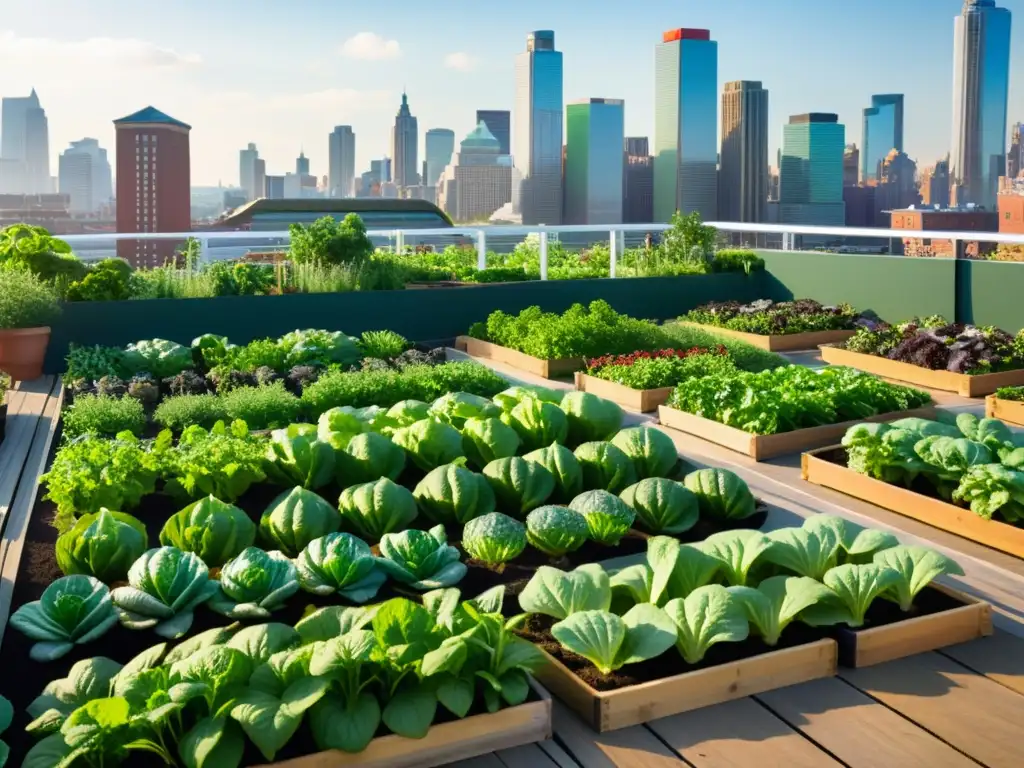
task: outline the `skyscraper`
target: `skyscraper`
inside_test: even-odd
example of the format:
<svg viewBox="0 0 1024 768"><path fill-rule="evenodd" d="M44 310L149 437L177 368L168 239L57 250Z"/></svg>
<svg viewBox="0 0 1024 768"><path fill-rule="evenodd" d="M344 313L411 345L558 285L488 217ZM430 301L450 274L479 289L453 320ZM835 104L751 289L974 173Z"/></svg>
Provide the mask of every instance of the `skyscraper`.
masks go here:
<svg viewBox="0 0 1024 768"><path fill-rule="evenodd" d="M117 232L187 232L191 230L190 187L190 126L150 106L114 122L116 133L116 166ZM170 241L140 241L120 240L117 254L136 266L159 266L173 256L177 243Z"/></svg>
<svg viewBox="0 0 1024 768"><path fill-rule="evenodd" d="M767 203L768 185L768 92L759 81L726 82L722 96L722 139L718 185L718 218L724 221L749 222L764 222Z"/></svg>
<svg viewBox="0 0 1024 768"><path fill-rule="evenodd" d="M655 65L654 208L655 222L667 222L676 211L684 213L698 212L706 221L717 217L717 194L718 128L717 124L718 78L717 42L711 40L709 29L675 29L664 33L662 42L656 46Z"/></svg>
<svg viewBox="0 0 1024 768"><path fill-rule="evenodd" d="M436 186L441 175L451 161L454 151L455 135L453 130L437 128L428 130L425 135L426 172L423 184L430 187ZM500 140L499 142L499 153L507 156L508 152L500 153Z"/></svg>
<svg viewBox="0 0 1024 768"><path fill-rule="evenodd" d="M258 149L255 144L249 143L246 149L240 150L239 155L239 185L245 193L247 200L251 201L263 196L264 182L257 170L260 161ZM263 165L265 177L265 161Z"/></svg>
<svg viewBox="0 0 1024 768"><path fill-rule="evenodd" d="M0 184L0 193L21 194L44 194L52 192L49 165L48 121L34 88L28 97L3 97L0 109Z"/></svg>
<svg viewBox="0 0 1024 768"><path fill-rule="evenodd" d="M480 121L477 126L460 144L460 150L445 168L437 184L437 204L456 222L474 222L488 219L493 213L510 201L512 165L510 156L501 153L499 140L490 132L486 123Z"/></svg>
<svg viewBox="0 0 1024 768"><path fill-rule="evenodd" d="M300 176L309 175L310 171L310 166L309 159L304 155L304 151L300 151L300 154L296 160L296 169L295 174Z"/></svg>
<svg viewBox="0 0 1024 768"><path fill-rule="evenodd" d="M859 181L860 165L860 151L856 144L849 144L844 148L843 169L843 181L844 187L857 186Z"/></svg>
<svg viewBox="0 0 1024 768"><path fill-rule="evenodd" d="M510 123L511 113L507 110L477 110L476 115L477 123L483 122L487 125L489 130L499 142L501 155L511 155L510 132Z"/></svg>
<svg viewBox="0 0 1024 768"><path fill-rule="evenodd" d="M623 223L653 223L653 159L649 153L649 141L647 137L626 137L624 143L624 178Z"/></svg>
<svg viewBox="0 0 1024 768"><path fill-rule="evenodd" d="M336 126L329 136L329 173L328 192L330 197L339 198L349 198L355 195L354 183L355 179L355 135L351 126L347 125Z"/></svg>
<svg viewBox="0 0 1024 768"><path fill-rule="evenodd" d="M903 152L904 112L904 96L900 94L872 95L872 106L864 110L862 144L860 155L861 165L861 183L870 184L878 182L881 165L892 149Z"/></svg>
<svg viewBox="0 0 1024 768"><path fill-rule="evenodd" d="M113 199L112 178L111 168L106 150L100 147L96 139L86 138L81 140L71 142L71 146L60 155L58 177L60 193L69 195L69 212L75 214L94 214Z"/></svg>
<svg viewBox="0 0 1024 768"><path fill-rule="evenodd" d="M526 51L516 56L516 85L514 161L521 178L518 199L523 225L559 225L562 221L563 71L562 53L556 50L554 32L549 30L538 30L528 35Z"/></svg>
<svg viewBox="0 0 1024 768"><path fill-rule="evenodd" d="M566 124L565 199L564 224L621 224L623 215L623 192L624 102L620 99L590 98L568 104L566 108Z"/></svg>
<svg viewBox="0 0 1024 768"><path fill-rule="evenodd" d="M965 0L962 13L955 21L954 36L953 141L951 151L950 176L957 204L973 203L995 211L997 201L998 177L1004 174L1005 164L1010 48L1011 14L1009 10L997 7L994 0Z"/></svg>
<svg viewBox="0 0 1024 768"><path fill-rule="evenodd" d="M941 208L947 208L950 203L950 190L949 163L948 158L938 161L933 167L925 168L920 175L920 185L919 190L923 205Z"/></svg>
<svg viewBox="0 0 1024 768"><path fill-rule="evenodd" d="M406 93L402 93L402 102L396 117L392 135L392 155L394 162L394 182L399 187L415 186L419 183L418 162L418 130L417 119L411 115Z"/></svg>
<svg viewBox="0 0 1024 768"><path fill-rule="evenodd" d="M792 116L784 129L780 178L780 223L843 226L845 222L845 207L843 195L843 161L845 142L845 127L839 122L836 114L811 113Z"/></svg>
<svg viewBox="0 0 1024 768"><path fill-rule="evenodd" d="M1016 123L1013 127L1011 134L1011 143L1007 158L1007 170L1006 174L1010 179L1015 178L1021 174L1024 169L1024 123Z"/></svg>

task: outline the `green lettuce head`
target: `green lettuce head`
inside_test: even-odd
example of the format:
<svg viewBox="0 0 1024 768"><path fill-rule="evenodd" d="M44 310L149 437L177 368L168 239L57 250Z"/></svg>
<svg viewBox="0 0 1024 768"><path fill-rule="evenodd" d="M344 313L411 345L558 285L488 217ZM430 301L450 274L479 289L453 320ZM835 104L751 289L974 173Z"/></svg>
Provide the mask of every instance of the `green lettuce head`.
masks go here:
<svg viewBox="0 0 1024 768"><path fill-rule="evenodd" d="M423 480L419 482L413 493L416 502L426 517L436 523L455 526L463 525L476 518L494 511L496 506L495 496L486 478L457 463L439 467L429 472Z"/></svg>
<svg viewBox="0 0 1024 768"><path fill-rule="evenodd" d="M272 431L267 449L264 469L269 480L283 486L300 486L311 490L319 488L330 482L334 475L335 452L330 442L319 440L317 426L310 424L293 424L285 428Z"/></svg>
<svg viewBox="0 0 1024 768"><path fill-rule="evenodd" d="M297 556L311 541L339 530L342 518L338 511L321 497L306 489L297 487L280 495L271 502L262 515L259 527L262 539L266 542L277 547L286 555L292 557Z"/></svg>
<svg viewBox="0 0 1024 768"><path fill-rule="evenodd" d="M56 557L58 565L65 575L78 574L92 576L107 584L125 579L132 563L148 549L148 537L144 524L131 515L102 508L99 512L83 515L70 530L58 537L56 545Z"/></svg>
<svg viewBox="0 0 1024 768"><path fill-rule="evenodd" d="M251 546L224 566L220 573L219 589L209 601L209 606L215 611L233 619L268 619L272 611L280 609L300 588L296 566L279 551L267 552Z"/></svg>
<svg viewBox="0 0 1024 768"><path fill-rule="evenodd" d="M696 495L698 500L701 516L712 520L727 521L742 520L756 514L756 502L746 483L734 473L728 470L707 468L695 471L687 475L683 481L686 488Z"/></svg>
<svg viewBox="0 0 1024 768"><path fill-rule="evenodd" d="M375 432L367 432L352 437L343 450L337 452L335 456L336 472L340 486L344 488L377 480L382 477L397 480L405 468L406 456L405 452L388 438Z"/></svg>
<svg viewBox="0 0 1024 768"><path fill-rule="evenodd" d="M614 402L600 398L591 393L571 391L563 396L560 407L567 414L569 427L568 440L569 444L576 445L587 442L610 440L621 428L624 416L622 409Z"/></svg>
<svg viewBox="0 0 1024 768"><path fill-rule="evenodd" d="M464 528L462 545L466 552L475 559L490 566L499 566L518 557L526 547L527 541L526 530L521 522L500 513L495 512L470 521Z"/></svg>
<svg viewBox="0 0 1024 768"><path fill-rule="evenodd" d="M424 419L404 428L395 431L392 437L394 443L405 450L414 464L427 473L436 467L451 463L463 455L462 437L453 426L430 419Z"/></svg>
<svg viewBox="0 0 1024 768"><path fill-rule="evenodd" d="M244 511L237 507L221 501L211 495L189 505L169 518L160 533L160 543L165 546L176 547L182 551L195 553L209 568L219 567L254 543L256 535L256 526Z"/></svg>
<svg viewBox="0 0 1024 768"><path fill-rule="evenodd" d="M568 433L568 421L565 413L554 404L535 398L526 398L510 410L502 414L501 419L516 431L521 439L524 450L531 451L546 447L554 443L565 443Z"/></svg>
<svg viewBox="0 0 1024 768"><path fill-rule="evenodd" d="M417 517L418 511L415 498L410 491L386 478L381 478L375 481L345 489L339 499L339 507L344 527L348 528L367 541L378 541L387 533L400 531L405 528Z"/></svg>

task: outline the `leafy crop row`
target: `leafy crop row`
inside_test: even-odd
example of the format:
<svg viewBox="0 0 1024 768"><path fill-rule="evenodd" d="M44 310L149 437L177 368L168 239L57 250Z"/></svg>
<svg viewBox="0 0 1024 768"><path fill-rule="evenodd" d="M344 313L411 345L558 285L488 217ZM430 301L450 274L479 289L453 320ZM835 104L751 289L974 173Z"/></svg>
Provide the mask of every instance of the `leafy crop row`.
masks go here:
<svg viewBox="0 0 1024 768"><path fill-rule="evenodd" d="M813 300L807 299L784 302L774 302L765 298L745 305L734 301L706 304L691 311L680 319L701 324L761 335L784 335L833 330L854 330L857 317L855 310L848 304L826 307Z"/></svg>

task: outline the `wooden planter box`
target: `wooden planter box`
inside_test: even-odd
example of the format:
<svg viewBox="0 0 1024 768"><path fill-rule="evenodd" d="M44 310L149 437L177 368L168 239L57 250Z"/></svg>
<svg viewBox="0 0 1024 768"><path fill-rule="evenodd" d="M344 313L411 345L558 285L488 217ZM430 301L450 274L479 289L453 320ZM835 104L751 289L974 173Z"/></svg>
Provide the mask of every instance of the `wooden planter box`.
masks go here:
<svg viewBox="0 0 1024 768"><path fill-rule="evenodd" d="M545 690L531 681L532 686L540 699L491 714L483 714L432 726L423 739L413 739L392 735L375 738L363 752L352 754L334 750L262 766L258 768L335 768L349 766L364 768L429 768L468 759L496 751L546 740L552 736L551 697Z"/></svg>
<svg viewBox="0 0 1024 768"><path fill-rule="evenodd" d="M578 371L575 375L575 388L579 391L588 392L607 400L613 401L628 410L644 413L654 411L669 399L674 387L643 390L634 389L618 383L605 380Z"/></svg>
<svg viewBox="0 0 1024 768"><path fill-rule="evenodd" d="M1020 426L1024 426L1024 402L1000 399L993 395L989 395L986 399L986 416L990 418L995 418L1008 423Z"/></svg>
<svg viewBox="0 0 1024 768"><path fill-rule="evenodd" d="M601 692L594 689L549 654L548 664L540 669L536 676L552 693L577 713L596 731L603 732L624 728L664 717L835 674L837 662L837 645L833 639L822 640L788 649L772 651L746 659L612 691Z"/></svg>
<svg viewBox="0 0 1024 768"><path fill-rule="evenodd" d="M745 332L692 322L681 321L677 324L682 326L705 331L726 337L739 340L768 351L777 352L812 350L824 344L835 344L844 342L854 335L855 331L822 331L783 335L764 335Z"/></svg>
<svg viewBox="0 0 1024 768"><path fill-rule="evenodd" d="M584 367L585 361L581 358L542 360L511 349L466 336L459 336L456 340L456 348L474 357L493 360L544 378L554 378L572 374Z"/></svg>
<svg viewBox="0 0 1024 768"><path fill-rule="evenodd" d="M991 635L993 631L990 605L951 588L933 582L930 586L965 603L962 607L873 628L854 630L843 627L837 630L836 638L839 645L839 664L856 668L870 666Z"/></svg>
<svg viewBox="0 0 1024 768"><path fill-rule="evenodd" d="M966 397L981 397L992 393L1002 387L1024 385L1024 369L977 375L962 374L946 371L936 371L918 366L873 355L853 352L835 346L823 345L820 349L823 360L829 364L852 367L891 380L936 390L953 392Z"/></svg>
<svg viewBox="0 0 1024 768"><path fill-rule="evenodd" d="M662 405L658 410L661 425L698 437L761 461L830 444L841 438L851 426L865 422L887 422L909 417L933 419L937 410L931 406L899 412L878 415L868 418L771 435L755 435L721 423Z"/></svg>
<svg viewBox="0 0 1024 768"><path fill-rule="evenodd" d="M802 475L804 480L833 489L883 508L1019 558L1024 558L1024 529L996 520L986 520L968 509L897 486L874 479L822 458L822 454L842 450L838 445L802 454Z"/></svg>

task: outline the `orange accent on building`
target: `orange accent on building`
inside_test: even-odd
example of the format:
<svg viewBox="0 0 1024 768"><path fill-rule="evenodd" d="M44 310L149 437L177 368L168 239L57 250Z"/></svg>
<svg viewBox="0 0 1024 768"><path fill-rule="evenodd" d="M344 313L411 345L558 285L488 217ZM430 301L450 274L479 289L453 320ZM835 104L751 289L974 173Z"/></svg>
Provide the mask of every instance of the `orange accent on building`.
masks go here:
<svg viewBox="0 0 1024 768"><path fill-rule="evenodd" d="M710 41L710 30L705 29L679 28L678 29L670 30L663 33L663 41L665 43L683 40L697 40Z"/></svg>

